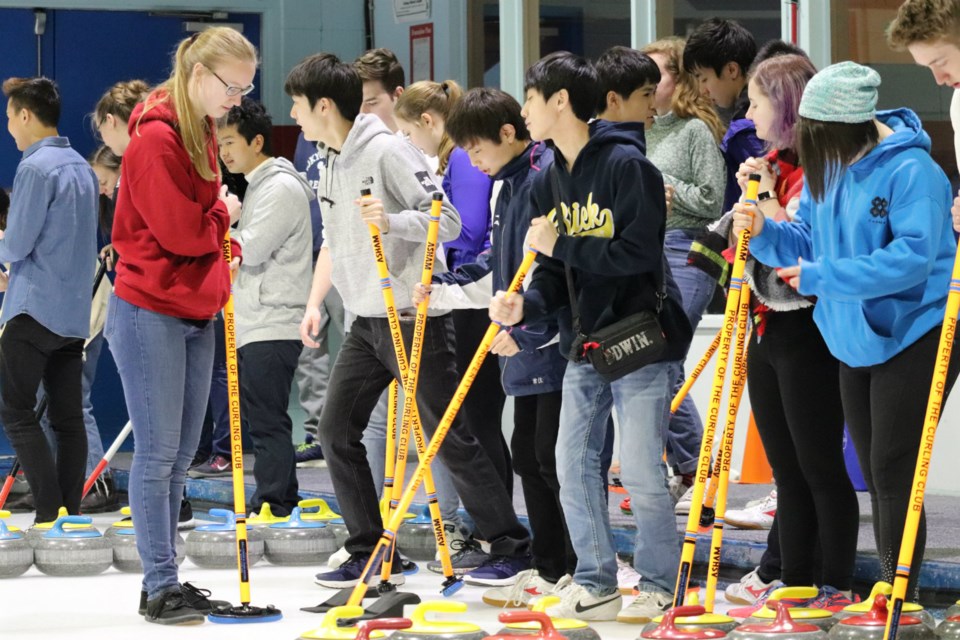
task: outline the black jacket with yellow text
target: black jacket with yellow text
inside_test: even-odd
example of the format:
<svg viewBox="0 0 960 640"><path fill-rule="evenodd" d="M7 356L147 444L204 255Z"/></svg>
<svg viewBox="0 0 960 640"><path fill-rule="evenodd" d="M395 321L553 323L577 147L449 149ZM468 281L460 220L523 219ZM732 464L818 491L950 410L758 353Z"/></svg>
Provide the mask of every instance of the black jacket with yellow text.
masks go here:
<svg viewBox="0 0 960 640"><path fill-rule="evenodd" d="M597 119L590 124L590 138L571 169L559 150L555 148L555 164L558 172L566 233L558 238L552 258L541 255L530 286L524 295L524 321L535 321L552 312L559 311L561 353L568 354L574 336L564 264L571 266L581 318L581 331L587 335L643 310L655 310L657 305L656 272L663 268L667 292L660 318L669 344L661 360L680 360L689 348L692 331L682 309L680 293L674 282L663 254L666 213L663 181L660 173L646 157L642 123L613 123ZM550 173L545 171L536 176L531 193L531 213L533 217L545 215L557 225Z"/></svg>

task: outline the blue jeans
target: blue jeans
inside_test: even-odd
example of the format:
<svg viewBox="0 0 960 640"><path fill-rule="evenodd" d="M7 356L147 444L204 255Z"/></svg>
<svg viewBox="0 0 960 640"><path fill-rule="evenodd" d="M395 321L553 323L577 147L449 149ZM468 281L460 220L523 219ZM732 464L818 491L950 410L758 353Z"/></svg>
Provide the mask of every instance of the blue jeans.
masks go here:
<svg viewBox="0 0 960 640"><path fill-rule="evenodd" d="M664 250L674 279L681 293L683 308L694 331L697 327L716 289L716 281L703 271L687 263L687 257L696 232L674 228L666 232ZM670 420L667 444L668 463L680 474L691 474L695 472L703 434L702 420L689 393ZM671 400L683 385L685 377L682 368L672 388Z"/></svg>
<svg viewBox="0 0 960 640"><path fill-rule="evenodd" d="M82 371L82 403L83 419L86 431L88 447L85 476L88 478L105 454L98 426L93 411L91 400L91 391L94 380L101 351L105 341L102 333L97 333L84 348L84 357ZM57 448L55 435L50 425L49 417L46 412L41 416L40 425L55 457ZM45 395L42 384L38 393L38 403ZM104 476L110 475L110 470L108 466L103 472Z"/></svg>
<svg viewBox="0 0 960 640"><path fill-rule="evenodd" d="M598 596L614 593L618 587L616 554L600 470L600 459L611 409L616 408L620 431L621 481L629 493L637 530L633 564L642 577L641 589L673 593L680 549L673 504L667 489L666 472L662 456L669 410L670 391L680 369L679 361L648 365L612 383L605 383L588 363L569 363L565 372L559 432L556 451L561 503L574 549L578 560L574 580Z"/></svg>
<svg viewBox="0 0 960 640"><path fill-rule="evenodd" d="M209 416L205 415L205 423L201 431L200 443L198 449L198 455L203 454L205 459L218 455L230 459L231 455L227 376L224 325L222 314L217 314L214 320L214 356L210 392L208 400ZM251 448L246 438L247 428L243 426L244 438L243 445L245 451Z"/></svg>
<svg viewBox="0 0 960 640"><path fill-rule="evenodd" d="M143 309L112 294L109 303L105 335L111 346L123 385L126 403L133 426L135 445L128 490L138 549L144 568L143 587L150 599L179 588L174 549L180 505L184 490L186 470L196 452L210 388L214 349L214 328L212 320L200 325Z"/></svg>

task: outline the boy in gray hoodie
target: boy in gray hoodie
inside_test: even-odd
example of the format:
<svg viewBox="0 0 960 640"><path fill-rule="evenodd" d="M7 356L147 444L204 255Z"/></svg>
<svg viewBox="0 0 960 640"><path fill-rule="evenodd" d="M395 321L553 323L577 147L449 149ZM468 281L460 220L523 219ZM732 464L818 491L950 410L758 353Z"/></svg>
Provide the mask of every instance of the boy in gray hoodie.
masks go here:
<svg viewBox="0 0 960 640"><path fill-rule="evenodd" d="M291 114L308 139L325 143L328 161L319 192L324 222L324 237L300 334L305 345L315 348L322 300L333 283L342 296L345 308L357 316L335 362L318 430L341 511L350 534L345 546L351 558L334 570L316 575L317 584L334 589L354 586L383 531L376 491L361 438L380 393L399 375L367 224L379 227L407 350L412 336L414 311L411 294L420 277L432 195L438 190L423 155L412 146L392 134L377 116L359 114L363 85L355 69L331 54L316 54L299 63L287 77L284 91L294 99ZM464 505L491 546L491 560L466 576L466 582L498 586L512 583L517 573L529 567L529 535L515 516L512 501L485 451L457 418L438 452L453 476L454 483ZM426 435L432 435L457 385L452 322L448 311L431 309L424 333L417 402ZM440 242L454 240L460 233L459 214L444 202L439 231ZM447 271L441 251L437 251L436 273ZM391 581L398 585L404 580L396 561ZM360 202L361 189L370 189L373 197Z"/></svg>
<svg viewBox="0 0 960 640"><path fill-rule="evenodd" d="M304 312L309 289L312 238L309 203L315 196L307 183L288 160L271 156L271 119L262 105L245 97L241 105L232 108L218 128L220 156L229 173L243 173L248 183L237 228L230 233L243 249L243 259L233 282L241 395L241 414L247 425L255 449L254 475L257 487L251 499L251 510L259 512L263 504L269 504L274 515L287 516L299 501L295 454L292 438L292 422L287 412L292 381L302 347L299 337L299 324Z"/></svg>

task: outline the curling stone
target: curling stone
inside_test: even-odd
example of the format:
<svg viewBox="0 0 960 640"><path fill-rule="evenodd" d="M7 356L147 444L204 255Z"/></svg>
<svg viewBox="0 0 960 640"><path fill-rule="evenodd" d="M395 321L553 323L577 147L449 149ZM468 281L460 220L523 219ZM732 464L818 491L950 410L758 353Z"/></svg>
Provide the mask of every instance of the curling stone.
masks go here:
<svg viewBox="0 0 960 640"><path fill-rule="evenodd" d="M684 607L675 608L668 611L662 616L655 617L651 622L646 624L642 629L641 636L658 628L665 620L667 615L678 609L691 608L699 608L701 613L691 614L675 614L673 621L675 627L683 631L698 631L702 629L711 629L719 631L725 636L739 625L736 620L728 616L714 613L706 613L704 608L700 604L697 593L690 593L687 598ZM650 636L654 638L663 636ZM712 638L717 636L708 635Z"/></svg>
<svg viewBox="0 0 960 640"><path fill-rule="evenodd" d="M1 519L9 517L10 511L0 511L0 578L10 578L19 576L26 572L33 563L34 557L34 552L24 533L15 527L9 526Z"/></svg>
<svg viewBox="0 0 960 640"><path fill-rule="evenodd" d="M579 620L567 618L550 618L545 610L560 603L560 598L556 596L545 596L536 600L530 612L507 612L499 615L500 621L507 621L507 625L498 632L498 636L538 636L542 638L567 638L575 640L600 640L600 635L584 622ZM521 617L528 613L536 614L532 617ZM504 618L513 614L521 614L513 617Z"/></svg>
<svg viewBox="0 0 960 640"><path fill-rule="evenodd" d="M92 518L85 516L64 516L57 519L52 528L43 535L34 545L34 557L37 568L44 574L61 577L97 575L109 568L113 560L113 553L110 541L100 534L98 530L92 527L73 529L65 528L69 524L92 524Z"/></svg>
<svg viewBox="0 0 960 640"><path fill-rule="evenodd" d="M343 547L349 536L348 530L344 520L341 517L336 519L326 521L326 526L333 534L337 548Z"/></svg>
<svg viewBox="0 0 960 640"><path fill-rule="evenodd" d="M259 513L251 515L247 520L248 527L257 527L261 528L270 526L274 524L285 522L289 520L289 516L277 516L272 513L272 509L269 503L263 503Z"/></svg>
<svg viewBox="0 0 960 640"><path fill-rule="evenodd" d="M838 620L866 614L872 610L876 597L881 594L887 597L889 606L889 599L892 594L893 588L891 584L886 582L876 582L872 588L869 596L862 602L850 605L834 615ZM931 613L927 611L920 604L904 602L900 613L918 618L931 629L936 629L938 623Z"/></svg>
<svg viewBox="0 0 960 640"><path fill-rule="evenodd" d="M744 621L744 625L753 625L771 623L778 618L777 605L781 600L793 599L798 600L809 600L817 597L819 590L815 587L781 587L773 592L768 599L765 606L755 612ZM784 601L784 605L790 609L790 617L793 622L812 624L826 632L838 621L829 610L805 607L792 607Z"/></svg>
<svg viewBox="0 0 960 640"><path fill-rule="evenodd" d="M675 640L681 638L688 640L711 640L725 637L728 632L720 629L708 627L702 623L706 616L714 614L707 614L704 607L697 605L688 605L671 608L664 615L659 617L659 623L652 626L646 625L639 638L651 640ZM680 625L680 620L687 620L694 619L698 623L694 625L686 624Z"/></svg>
<svg viewBox="0 0 960 640"><path fill-rule="evenodd" d="M412 624L411 621L405 618L383 618L379 619L374 619L361 622L358 626L359 630L355 640L367 640L372 637L372 633L377 630L384 629L396 630L409 628Z"/></svg>
<svg viewBox="0 0 960 640"><path fill-rule="evenodd" d="M958 602L948 608L945 615L946 619L948 619L960 615L960 601L956 601Z"/></svg>
<svg viewBox="0 0 960 640"><path fill-rule="evenodd" d="M68 516L66 508L62 507L58 511L58 517L54 521L35 524L26 531L27 540L31 545L35 547L37 543L44 535L52 530L54 526L60 519ZM93 521L89 518L83 523L79 523L72 521L66 522L62 525L64 530L70 530L93 529L91 522Z"/></svg>
<svg viewBox="0 0 960 640"><path fill-rule="evenodd" d="M385 497L380 500L379 505L380 513L385 526L389 521L390 513L390 505L391 501L389 497ZM416 514L407 511L403 517L404 521L417 517ZM428 507L425 506L424 513L428 513Z"/></svg>
<svg viewBox="0 0 960 640"><path fill-rule="evenodd" d="M295 507L290 517L284 522L280 522L260 530L265 546L265 554L268 561L275 565L298 566L314 565L326 562L330 555L338 549L333 532L329 530L322 521L304 521L301 516L301 507Z"/></svg>
<svg viewBox="0 0 960 640"><path fill-rule="evenodd" d="M318 629L303 633L298 637L302 640L353 640L359 637L360 629L355 626L340 626L341 622L352 619L356 619L364 614L363 608L358 606L339 606L331 609L325 614ZM367 626L367 638L384 638L385 634L375 629L377 625L373 625L374 630ZM383 622L383 620L371 620L364 623Z"/></svg>
<svg viewBox="0 0 960 640"><path fill-rule="evenodd" d="M796 608L791 609L785 602L774 601L775 611L775 618L767 622L744 624L727 635L728 640L826 640L827 636L825 632L817 626L804 621L793 621L791 614Z"/></svg>
<svg viewBox="0 0 960 640"><path fill-rule="evenodd" d="M338 548L343 547L349 535L346 525L343 519L329 507L325 500L319 499L307 499L299 502L298 505L301 509L301 519L308 522L313 521L321 521L325 523L330 532L334 534L336 542Z"/></svg>
<svg viewBox="0 0 960 640"><path fill-rule="evenodd" d="M475 624L464 622L441 620L428 620L426 616L430 613L465 613L468 606L464 603L449 601L429 601L417 605L411 616L412 626L406 630L398 631L391 635L392 640L427 640L431 639L456 640L483 640L488 634Z"/></svg>
<svg viewBox="0 0 960 640"><path fill-rule="evenodd" d="M321 521L327 521L339 519L340 515L333 511L326 502L325 500L317 498L303 499L297 504L301 509L301 519L308 521L320 520Z"/></svg>
<svg viewBox="0 0 960 640"><path fill-rule="evenodd" d="M874 598L871 609L865 614L846 618L840 621L829 631L829 637L834 640L880 640L884 637L888 614L888 602L886 596L881 593ZM901 615L897 635L897 640L935 640L935 632L917 617L909 615Z"/></svg>
<svg viewBox="0 0 960 640"><path fill-rule="evenodd" d="M132 525L132 514L130 506L123 506L120 511L123 518L112 523L113 524L103 532L104 537L109 538L113 538L116 534L118 530L130 528Z"/></svg>
<svg viewBox="0 0 960 640"><path fill-rule="evenodd" d="M960 615L954 615L946 618L937 628L935 634L942 640L960 640Z"/></svg>
<svg viewBox="0 0 960 640"><path fill-rule="evenodd" d="M579 621L583 628L578 630L569 629L565 631L560 631L554 626L558 619L551 619L544 611L519 611L502 612L498 617L501 622L506 623L506 627L494 636L489 636L483 640L506 640L520 636L536 638L543 640L563 640L567 638L580 638L584 640L599 640L600 635Z"/></svg>
<svg viewBox="0 0 960 640"><path fill-rule="evenodd" d="M186 542L186 555L193 563L202 568L223 569L237 569L237 559L236 520L234 512L224 509L212 509L209 513L211 517L222 521L216 524L198 526L188 534ZM254 566L264 556L264 544L262 534L256 529L247 529L248 566Z"/></svg>
<svg viewBox="0 0 960 640"><path fill-rule="evenodd" d="M425 506L420 514L403 522L398 528L397 545L401 553L413 560L425 561L434 560L437 551L437 547L433 520L428 506Z"/></svg>
<svg viewBox="0 0 960 640"><path fill-rule="evenodd" d="M113 553L113 566L121 572L134 573L142 573L143 569L142 564L136 545L136 535L131 520L121 521L126 527L117 527L115 522L104 535L111 542ZM182 564L185 558L185 540L177 533L175 549L175 561L177 565ZM112 534L107 537L107 533Z"/></svg>

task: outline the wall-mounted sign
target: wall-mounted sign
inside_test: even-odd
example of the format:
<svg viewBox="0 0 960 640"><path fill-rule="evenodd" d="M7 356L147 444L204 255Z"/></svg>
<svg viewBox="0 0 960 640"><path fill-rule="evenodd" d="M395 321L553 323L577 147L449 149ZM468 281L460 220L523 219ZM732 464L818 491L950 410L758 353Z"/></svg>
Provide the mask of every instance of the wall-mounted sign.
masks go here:
<svg viewBox="0 0 960 640"><path fill-rule="evenodd" d="M432 23L414 25L410 27L410 37L411 82L434 79L434 32Z"/></svg>
<svg viewBox="0 0 960 640"><path fill-rule="evenodd" d="M397 23L426 20L429 20L431 13L431 4L430 0L393 0L395 19Z"/></svg>

